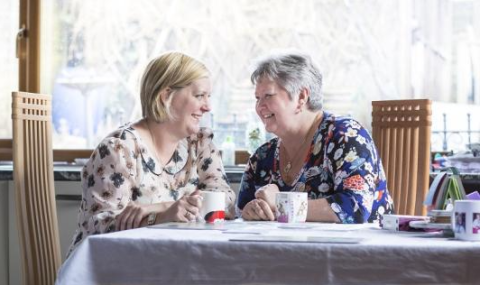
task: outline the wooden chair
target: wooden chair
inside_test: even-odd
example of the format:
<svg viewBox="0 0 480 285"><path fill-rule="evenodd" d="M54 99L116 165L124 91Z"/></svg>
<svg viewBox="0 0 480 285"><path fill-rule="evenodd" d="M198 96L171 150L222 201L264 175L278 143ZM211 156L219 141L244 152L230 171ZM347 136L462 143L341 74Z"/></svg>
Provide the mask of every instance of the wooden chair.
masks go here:
<svg viewBox="0 0 480 285"><path fill-rule="evenodd" d="M52 148L51 96L21 92L13 92L12 96L13 144L14 179L17 221L24 284L50 285L54 284L57 271L61 264L61 256L54 191Z"/></svg>
<svg viewBox="0 0 480 285"><path fill-rule="evenodd" d="M417 99L413 100L372 101L372 135L380 155L386 173L388 189L393 197L396 214L413 215L426 215L426 208L422 205L429 188L430 161L431 117L431 101L427 99Z"/></svg>

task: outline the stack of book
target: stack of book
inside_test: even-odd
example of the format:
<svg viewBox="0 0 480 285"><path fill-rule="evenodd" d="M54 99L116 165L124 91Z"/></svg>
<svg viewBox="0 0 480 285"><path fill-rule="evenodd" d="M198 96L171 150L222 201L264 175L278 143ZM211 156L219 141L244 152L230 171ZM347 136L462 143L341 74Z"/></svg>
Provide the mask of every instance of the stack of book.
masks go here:
<svg viewBox="0 0 480 285"><path fill-rule="evenodd" d="M450 210L447 205L453 205L454 200L462 200L466 199L466 193L461 180L457 169L453 167L449 167L444 171L441 172L436 176L431 185L424 202L424 205L427 206L428 211L437 210Z"/></svg>
<svg viewBox="0 0 480 285"><path fill-rule="evenodd" d="M451 218L454 200L463 200L468 198L460 178L458 170L453 167L449 167L435 177L431 185L424 202L428 210L427 216L395 215L383 215L381 219L380 226L384 229L396 231L442 231L447 236L452 234L451 227Z"/></svg>

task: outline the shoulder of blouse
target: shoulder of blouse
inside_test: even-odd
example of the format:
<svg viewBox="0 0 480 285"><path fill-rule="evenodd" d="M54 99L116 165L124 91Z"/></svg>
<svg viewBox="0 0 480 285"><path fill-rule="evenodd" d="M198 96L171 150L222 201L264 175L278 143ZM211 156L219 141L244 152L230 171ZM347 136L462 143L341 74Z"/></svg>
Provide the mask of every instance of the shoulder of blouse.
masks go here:
<svg viewBox="0 0 480 285"><path fill-rule="evenodd" d="M82 169L82 175L81 177L82 183L87 183L88 175L98 172L97 167L103 164L112 162L117 160L119 155L120 155L126 151L132 156L133 160L128 159L131 163L135 163L135 159L140 149L136 137L134 133L130 132L124 127L121 127L107 135L98 145L92 154L89 160ZM124 151L118 151L122 149Z"/></svg>
<svg viewBox="0 0 480 285"><path fill-rule="evenodd" d="M201 152L206 149L217 149L217 148L213 142L214 134L212 129L204 127L202 127L197 133L190 136L187 139L188 148L190 149L192 146L197 152Z"/></svg>
<svg viewBox="0 0 480 285"><path fill-rule="evenodd" d="M129 126L131 125L125 125L113 131L104 138L98 145L96 149L100 149L105 147L115 147L119 145L123 147L127 147L133 151L138 149L140 149L139 141L134 129Z"/></svg>
<svg viewBox="0 0 480 285"><path fill-rule="evenodd" d="M199 132L188 137L187 140L190 142L198 142L203 141L201 142L209 141L213 141L214 134L212 129L205 127L201 127L199 131Z"/></svg>
<svg viewBox="0 0 480 285"><path fill-rule="evenodd" d="M336 116L332 114L327 113L326 120L325 124L321 124L324 125L320 127L321 131L328 132L332 131L334 137L342 136L350 129L357 130L357 135L364 137L368 140L372 137L371 136L367 129L358 121L352 117L342 116Z"/></svg>
<svg viewBox="0 0 480 285"><path fill-rule="evenodd" d="M279 141L279 137L274 137L257 148L255 152L249 159L249 164L253 167L252 170L259 170L264 168L269 169L271 168L271 163L274 158L276 149Z"/></svg>
<svg viewBox="0 0 480 285"><path fill-rule="evenodd" d="M271 139L259 146L255 152L255 153L264 152L274 151L277 145L278 145L279 139L278 137L275 137Z"/></svg>
<svg viewBox="0 0 480 285"><path fill-rule="evenodd" d="M359 129L365 129L361 123L357 120L351 117L345 116L336 116L332 114L326 114L328 115L327 120L328 124L333 124L334 127L338 129L346 129L350 127L352 128Z"/></svg>

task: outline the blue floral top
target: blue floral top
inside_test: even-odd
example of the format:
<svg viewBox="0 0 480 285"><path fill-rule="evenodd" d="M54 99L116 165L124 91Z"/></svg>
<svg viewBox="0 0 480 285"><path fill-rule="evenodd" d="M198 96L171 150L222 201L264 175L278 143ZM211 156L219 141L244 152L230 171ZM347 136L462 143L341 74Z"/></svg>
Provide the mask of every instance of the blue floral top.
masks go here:
<svg viewBox="0 0 480 285"><path fill-rule="evenodd" d="M310 146L310 153L306 158L302 168L290 186L283 181L279 166L279 138L274 138L257 149L250 159L242 178L236 211L241 214L241 211L248 202L254 199L256 190L267 184L276 184L281 191L307 191L310 199L325 198L342 223L360 223L378 221L380 215L393 212L393 202L388 192L385 174L376 148L369 132L356 121L350 118L340 117L324 112L324 116L314 136Z"/></svg>

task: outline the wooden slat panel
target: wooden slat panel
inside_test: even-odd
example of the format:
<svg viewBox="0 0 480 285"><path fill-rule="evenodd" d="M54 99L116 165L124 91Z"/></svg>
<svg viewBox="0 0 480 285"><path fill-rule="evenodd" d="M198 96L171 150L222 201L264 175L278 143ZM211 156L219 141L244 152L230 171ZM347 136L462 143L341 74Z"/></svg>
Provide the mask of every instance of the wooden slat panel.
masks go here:
<svg viewBox="0 0 480 285"><path fill-rule="evenodd" d="M51 110L51 106L43 105L45 104L40 105L29 103L17 102L17 103L13 105L13 108L21 110L27 109L32 110ZM31 115L39 115L44 116L43 114L34 113ZM48 119L47 117L46 119Z"/></svg>
<svg viewBox="0 0 480 285"><path fill-rule="evenodd" d="M387 174L387 181L390 181L394 189L398 189L396 183L397 183L396 176L396 155L397 151L396 144L396 128L390 128L389 131L390 131L389 140L388 150L389 162L388 167L389 171ZM399 203L394 201L400 201L400 193L397 191L393 193L394 204L395 203Z"/></svg>
<svg viewBox="0 0 480 285"><path fill-rule="evenodd" d="M428 162L419 164L419 177L423 177L419 180L416 205L417 212L421 210L423 214L426 214L426 209L423 204L423 202L429 189L429 182L430 164L431 152L430 148L431 134L431 126L424 127L420 127L421 136L419 136L419 161ZM431 108L431 106L428 107Z"/></svg>
<svg viewBox="0 0 480 285"><path fill-rule="evenodd" d="M45 210L45 214L42 220L42 225L47 229L44 231L45 235L45 243L53 238L51 234L52 230L53 230L50 221L51 211L47 211L50 207L48 194L48 190L42 193L42 206ZM45 260L45 270L46 274L45 281L55 277L46 269L53 266L53 257L50 250L46 248L43 253L44 255L42 260ZM46 149L45 146L46 146L45 141L40 138L48 136L45 130L45 122L36 122L38 125L38 145L39 149ZM44 160L45 155L45 151L39 152L39 173L48 173L48 163ZM47 189L48 186L46 182L47 178L43 175L41 175L39 183L41 189ZM46 112L43 114L46 115Z"/></svg>
<svg viewBox="0 0 480 285"><path fill-rule="evenodd" d="M405 128L398 128L397 135L397 148L398 150L396 155L397 163L396 172L397 172L395 184L397 189L402 189L406 190L404 181L406 174L403 165L405 165L405 147L404 142ZM405 201L407 198L407 191L401 191L399 197L400 195L400 201ZM399 210L405 211L405 205L398 205Z"/></svg>
<svg viewBox="0 0 480 285"><path fill-rule="evenodd" d="M13 114L12 119L27 120L41 120L48 121L48 119L42 116L34 115L27 115L21 114L19 115L14 115Z"/></svg>
<svg viewBox="0 0 480 285"><path fill-rule="evenodd" d="M411 156L411 152L412 130L411 128L407 128L404 130L403 143L405 147L403 155L404 158L402 167L403 177L402 189L406 189L404 190L405 196L404 200L407 201L403 207L398 210L408 213L413 213L413 207L408 199L414 192L412 188L412 173L410 173L410 166L412 162Z"/></svg>
<svg viewBox="0 0 480 285"><path fill-rule="evenodd" d="M25 181L28 181L28 175L27 171L15 171L15 166L22 170L28 165L27 156L22 150L14 154L15 158L14 173L15 191L16 201L25 201L25 203L20 203L16 202L17 225L20 224L24 224L25 226L18 227L20 243L20 249L25 248L25 250L20 250L22 261L27 263L27 266L22 266L22 268L27 267L22 270L24 277L26 273L26 268L32 268L34 267L30 252L32 252L35 247L34 243L30 243L28 237L31 236L31 226L29 226L30 221L25 218L28 212L30 198L29 193L24 189L27 187ZM13 120L13 130L14 128L13 137L14 141L24 141L27 135L24 121ZM25 279L24 283L26 283Z"/></svg>
<svg viewBox="0 0 480 285"><path fill-rule="evenodd" d="M52 131L51 126L51 101L49 96L18 92L13 94L12 115L14 139L14 170L15 188L21 251L22 255L22 265L25 284L54 284L57 270L61 264L60 248L56 210L53 185L53 160L51 142Z"/></svg>
<svg viewBox="0 0 480 285"><path fill-rule="evenodd" d="M384 127L410 127L411 125L411 123L407 122L391 122L393 123L387 122L377 122L376 125ZM415 124L417 126L425 126L423 127L431 126L431 122L425 121L421 120L423 121L416 121Z"/></svg>
<svg viewBox="0 0 480 285"><path fill-rule="evenodd" d="M415 127L411 129L410 155L410 159L411 163L409 166L409 170L411 177L412 182L410 188L409 194L409 198L407 201L407 208L410 210L404 214L412 215L414 214L418 214L416 207L416 195L418 188L418 179L422 177L418 175L418 162L419 164L418 155L418 146L419 128Z"/></svg>
<svg viewBox="0 0 480 285"><path fill-rule="evenodd" d="M39 239L31 237L35 235L39 235L37 227L39 216L39 210L37 206L36 196L32 189L36 189L34 182L34 153L31 147L32 143L25 143L22 145L25 150L26 186L24 190L26 193L27 210L23 217L23 223L28 225L30 236L27 237L27 241L33 244L31 253L29 253L29 257L32 261L32 268L28 268L27 271L26 282L36 282L33 280L39 280L40 278L38 270L33 269L39 267L38 258L39 260L39 249L41 246ZM25 141L32 141L32 121L25 121ZM26 113L31 113L28 109ZM16 166L14 164L14 172ZM15 181L15 183L19 183L19 181Z"/></svg>
<svg viewBox="0 0 480 285"><path fill-rule="evenodd" d="M426 212L423 202L428 188L430 160L431 103L428 99L414 100L400 100L378 101L372 102L372 136L381 156L387 177L387 184L395 204L397 213L401 214L422 215Z"/></svg>
<svg viewBox="0 0 480 285"><path fill-rule="evenodd" d="M48 175L44 177L43 185L47 189L54 189L53 180L53 171L51 172L48 171L48 164L50 160L52 162L51 151L47 152L49 153L43 152L42 157L43 163L43 167ZM58 231L54 225L58 221L55 212L49 211L46 216L48 229L47 234L47 239L52 240L57 236L59 236ZM51 208L56 207L55 203L54 192L50 191L45 193L46 208ZM47 259L49 262L49 268L54 268L59 261L54 259L58 258L56 257L54 251L50 250L48 252ZM50 132L49 127L52 124L42 123L42 131L47 139L48 140L52 137L47 136ZM43 141L41 146L45 149L52 149L47 140ZM55 279L56 277L55 272L47 271L49 274L49 279ZM50 110L46 115L51 116Z"/></svg>
<svg viewBox="0 0 480 285"><path fill-rule="evenodd" d="M35 168L34 176L35 194L32 196L36 197L37 213L45 213L39 216L36 226L38 233L39 245L48 245L47 236L48 227L45 222L45 215L47 215L48 210L45 206L45 191L37 191L43 188L39 177L46 173L41 164L40 156L43 151L39 146L40 142L39 129L40 123L39 119L31 122L33 126L32 128L33 134L32 138L33 144L32 148L35 155L33 156ZM38 251L38 264L41 270L39 270L40 280L44 281L48 280L47 275L48 261L46 258L46 252L49 249L45 246L41 246ZM33 114L44 118L36 109L30 109Z"/></svg>

